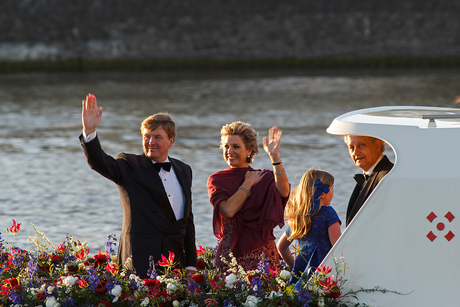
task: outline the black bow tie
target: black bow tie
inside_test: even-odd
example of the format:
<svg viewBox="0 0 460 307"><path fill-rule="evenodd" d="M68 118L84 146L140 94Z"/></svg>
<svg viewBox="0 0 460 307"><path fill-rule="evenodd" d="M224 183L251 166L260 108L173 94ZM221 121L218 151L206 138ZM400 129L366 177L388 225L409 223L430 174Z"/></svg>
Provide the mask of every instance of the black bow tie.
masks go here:
<svg viewBox="0 0 460 307"><path fill-rule="evenodd" d="M358 184L363 185L365 181L367 181L369 179L369 175L365 174L356 174L354 177L355 180Z"/></svg>
<svg viewBox="0 0 460 307"><path fill-rule="evenodd" d="M153 164L155 168L158 171L156 172L160 172L161 167L162 168L166 171L169 172L171 168L171 163L169 162L165 162L161 163L155 163Z"/></svg>

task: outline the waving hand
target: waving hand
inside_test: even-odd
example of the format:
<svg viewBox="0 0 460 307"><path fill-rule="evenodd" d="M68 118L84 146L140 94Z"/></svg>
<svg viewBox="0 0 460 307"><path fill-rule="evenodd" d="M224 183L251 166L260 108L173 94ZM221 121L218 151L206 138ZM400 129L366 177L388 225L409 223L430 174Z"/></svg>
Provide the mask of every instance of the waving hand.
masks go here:
<svg viewBox="0 0 460 307"><path fill-rule="evenodd" d="M96 127L98 126L102 119L103 108L101 106L98 111L96 97L90 93L86 96L86 100L82 100L82 121L83 129L87 135L95 131Z"/></svg>

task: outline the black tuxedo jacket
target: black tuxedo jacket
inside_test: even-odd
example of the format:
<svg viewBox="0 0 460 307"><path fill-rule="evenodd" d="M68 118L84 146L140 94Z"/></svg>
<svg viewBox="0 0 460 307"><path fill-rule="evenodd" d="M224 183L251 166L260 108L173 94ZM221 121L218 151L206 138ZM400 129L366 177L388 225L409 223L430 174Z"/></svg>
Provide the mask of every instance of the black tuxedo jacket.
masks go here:
<svg viewBox="0 0 460 307"><path fill-rule="evenodd" d="M346 225L348 225L362 206L368 197L381 180L393 167L393 163L385 156L384 156L381 161L377 164L372 173L363 188L360 184L356 184L356 185L352 194L350 198L347 210L346 219Z"/></svg>
<svg viewBox="0 0 460 307"><path fill-rule="evenodd" d="M176 159L169 158L175 173L181 186L185 201L184 216L181 220L176 220L174 213L159 176L153 165L152 161L143 154L139 155L120 153L116 159L104 153L97 138L85 144L81 135L80 140L90 167L99 173L117 184L120 195L123 214L122 232L119 243L118 256L119 262L122 266L128 257L132 257L132 264L140 278L146 278L150 263L148 257L153 256L153 261L157 264L163 254L167 259L170 251L175 253L175 261L179 263L179 269L188 266L196 266L197 260L195 240L195 230L192 211L191 189L192 181L192 171L190 166Z"/></svg>

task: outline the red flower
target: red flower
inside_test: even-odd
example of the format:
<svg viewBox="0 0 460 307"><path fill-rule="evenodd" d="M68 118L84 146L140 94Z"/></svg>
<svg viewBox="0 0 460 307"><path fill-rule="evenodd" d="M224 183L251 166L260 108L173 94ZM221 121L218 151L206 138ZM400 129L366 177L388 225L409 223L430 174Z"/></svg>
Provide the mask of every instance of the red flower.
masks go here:
<svg viewBox="0 0 460 307"><path fill-rule="evenodd" d="M204 277L201 273L197 273L191 277L191 279L196 280L194 281L198 284L202 284L204 281Z"/></svg>
<svg viewBox="0 0 460 307"><path fill-rule="evenodd" d="M205 269L206 267L206 263L202 261L198 260L197 261L197 268L200 269Z"/></svg>
<svg viewBox="0 0 460 307"><path fill-rule="evenodd" d="M114 275L116 275L118 272L118 265L115 263L108 263L106 266L106 270L113 274Z"/></svg>
<svg viewBox="0 0 460 307"><path fill-rule="evenodd" d="M214 278L210 280L211 287L216 290L220 289L225 283L225 281L217 276L214 276Z"/></svg>
<svg viewBox="0 0 460 307"><path fill-rule="evenodd" d="M248 274L248 279L249 283L252 283L253 279L258 278L260 279L260 274L258 273L252 273Z"/></svg>
<svg viewBox="0 0 460 307"><path fill-rule="evenodd" d="M60 244L58 247L58 252L61 253L65 253L67 248L66 247L64 244Z"/></svg>
<svg viewBox="0 0 460 307"><path fill-rule="evenodd" d="M62 260L60 256L58 255L51 255L51 257L50 257L52 262L54 263L52 264L57 264L61 262Z"/></svg>
<svg viewBox="0 0 460 307"><path fill-rule="evenodd" d="M70 266L68 263L66 267L69 272L74 273L78 271L79 270L79 266L77 265L71 264Z"/></svg>
<svg viewBox="0 0 460 307"><path fill-rule="evenodd" d="M105 301L101 301L95 306L98 307L110 307L111 305L109 302Z"/></svg>
<svg viewBox="0 0 460 307"><path fill-rule="evenodd" d="M325 275L329 274L332 270L333 269L327 266L324 266L322 263L317 269L317 271L323 275Z"/></svg>
<svg viewBox="0 0 460 307"><path fill-rule="evenodd" d="M161 284L160 282L156 280L145 279L143 280L144 282L144 286L148 287L149 288L158 288L162 285Z"/></svg>
<svg viewBox="0 0 460 307"><path fill-rule="evenodd" d="M18 281L14 276L13 278L7 279L4 280L0 288L0 295L7 295L12 291L20 291L22 290L22 286L21 286Z"/></svg>
<svg viewBox="0 0 460 307"><path fill-rule="evenodd" d="M216 300L212 299L207 299L204 302L206 307L207 306L219 306L218 302Z"/></svg>
<svg viewBox="0 0 460 307"><path fill-rule="evenodd" d="M13 226L9 228L9 231L13 233L16 233L20 231L20 229L21 223L17 224L15 220L13 219L12 218L13 224Z"/></svg>
<svg viewBox="0 0 460 307"><path fill-rule="evenodd" d="M205 253L205 250L200 244L199 247L197 250L197 255L201 255Z"/></svg>
<svg viewBox="0 0 460 307"><path fill-rule="evenodd" d="M89 254L89 249L87 248L83 248L79 249L75 254L75 257L80 260L84 260L86 259L88 254Z"/></svg>
<svg viewBox="0 0 460 307"><path fill-rule="evenodd" d="M161 256L162 260L157 262L159 265L164 267L167 266L172 266L174 263L175 254L173 252L169 251L169 255L168 259L162 254Z"/></svg>
<svg viewBox="0 0 460 307"><path fill-rule="evenodd" d="M340 297L341 292L339 291L330 291L330 296L335 299L338 299L336 298Z"/></svg>
<svg viewBox="0 0 460 307"><path fill-rule="evenodd" d="M45 301L46 297L46 294L43 292L37 292L37 299L41 302Z"/></svg>
<svg viewBox="0 0 460 307"><path fill-rule="evenodd" d="M81 288L85 288L89 286L89 284L85 281L87 280L81 279L77 280L76 282Z"/></svg>
<svg viewBox="0 0 460 307"><path fill-rule="evenodd" d="M94 267L96 268L103 264L108 262L108 258L106 254L103 253L102 254L100 250L99 253L93 256L95 257L93 257L95 260Z"/></svg>
<svg viewBox="0 0 460 307"><path fill-rule="evenodd" d="M95 292L100 295L102 295L106 293L107 291L107 286L106 288L107 281L101 281L96 287Z"/></svg>
<svg viewBox="0 0 460 307"><path fill-rule="evenodd" d="M45 272L49 271L50 267L50 265L46 264L40 265L39 263L38 266L43 272Z"/></svg>
<svg viewBox="0 0 460 307"><path fill-rule="evenodd" d="M320 285L323 286L325 291L330 291L337 283L337 281L332 279L331 276L329 276L323 281L319 280Z"/></svg>

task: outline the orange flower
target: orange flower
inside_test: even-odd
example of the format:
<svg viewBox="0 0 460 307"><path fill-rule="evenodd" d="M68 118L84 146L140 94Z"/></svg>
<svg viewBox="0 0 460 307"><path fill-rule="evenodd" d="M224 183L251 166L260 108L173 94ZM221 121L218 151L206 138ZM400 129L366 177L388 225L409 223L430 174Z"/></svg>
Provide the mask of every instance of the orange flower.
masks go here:
<svg viewBox="0 0 460 307"><path fill-rule="evenodd" d="M76 282L81 288L85 288L89 286L89 284L85 281L87 280L82 279L80 279Z"/></svg>
<svg viewBox="0 0 460 307"><path fill-rule="evenodd" d="M169 255L168 259L162 254L161 256L162 260L157 262L159 265L164 267L168 266L172 266L174 263L175 254L173 252L169 251Z"/></svg>
<svg viewBox="0 0 460 307"><path fill-rule="evenodd" d="M324 266L322 263L317 269L317 271L323 275L325 275L329 274L332 270L333 269L327 266Z"/></svg>
<svg viewBox="0 0 460 307"><path fill-rule="evenodd" d="M114 275L116 275L118 272L118 267L117 263L108 263L106 266L106 270L113 274Z"/></svg>
<svg viewBox="0 0 460 307"><path fill-rule="evenodd" d="M83 248L79 249L75 254L75 257L80 260L84 260L86 259L88 254L89 254L89 249L87 248Z"/></svg>

